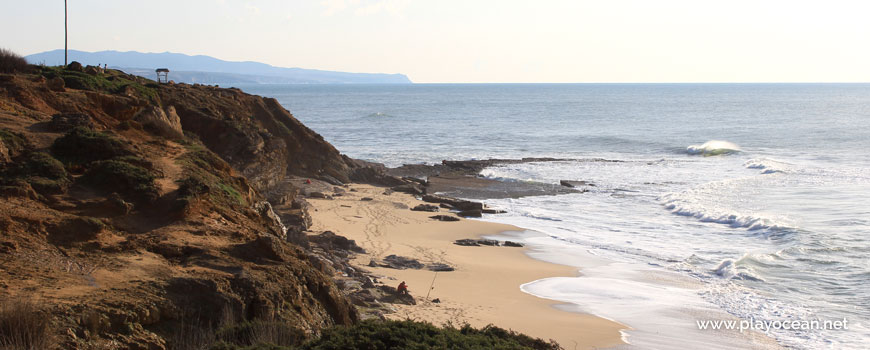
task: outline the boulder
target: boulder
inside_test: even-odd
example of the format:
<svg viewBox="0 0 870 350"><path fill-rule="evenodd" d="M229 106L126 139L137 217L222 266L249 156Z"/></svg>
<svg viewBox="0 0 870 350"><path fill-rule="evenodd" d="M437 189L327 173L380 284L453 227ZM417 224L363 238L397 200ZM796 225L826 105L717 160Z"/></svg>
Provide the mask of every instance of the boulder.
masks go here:
<svg viewBox="0 0 870 350"><path fill-rule="evenodd" d="M451 222L460 221L460 218L456 217L457 216L445 215L437 215L433 216L430 216L430 218L435 220L442 221L446 221Z"/></svg>
<svg viewBox="0 0 870 350"><path fill-rule="evenodd" d="M470 239L462 239L454 241L454 244L462 246L477 246L481 245L476 241L478 240Z"/></svg>
<svg viewBox="0 0 870 350"><path fill-rule="evenodd" d="M478 209L473 209L475 210L466 210L460 211L460 212L456 214L463 217L482 217L482 210Z"/></svg>
<svg viewBox="0 0 870 350"><path fill-rule="evenodd" d="M362 201L373 201L373 198L369 197L363 197L359 200Z"/></svg>
<svg viewBox="0 0 870 350"><path fill-rule="evenodd" d="M383 259L384 263L380 266L396 269L420 269L425 266L417 260L412 258L405 257L399 256L393 254L388 256Z"/></svg>
<svg viewBox="0 0 870 350"><path fill-rule="evenodd" d="M443 208L450 210L454 210L455 208L454 206L448 203L439 203L439 205L442 209Z"/></svg>
<svg viewBox="0 0 870 350"><path fill-rule="evenodd" d="M88 65L84 68L84 72L87 74L92 75L97 75L101 73L101 69L99 69L96 67Z"/></svg>
<svg viewBox="0 0 870 350"><path fill-rule="evenodd" d="M425 194L425 189L421 185L414 183L409 183L401 185L392 187L393 191L406 193L416 195L421 195Z"/></svg>
<svg viewBox="0 0 870 350"><path fill-rule="evenodd" d="M492 246L499 246L499 241L495 240L487 239L479 239L478 238L477 243L481 245Z"/></svg>
<svg viewBox="0 0 870 350"><path fill-rule="evenodd" d="M68 70L80 72L83 72L83 68L82 64L76 61L72 61L74 62L69 63L66 68Z"/></svg>
<svg viewBox="0 0 870 350"><path fill-rule="evenodd" d="M428 204L420 204L410 209L413 211L439 212L439 207L434 205Z"/></svg>
<svg viewBox="0 0 870 350"><path fill-rule="evenodd" d="M353 170L354 171L349 175L351 180L357 183L363 183L382 186L399 186L405 184L406 182L397 177L385 174L382 168L371 166L364 166Z"/></svg>
<svg viewBox="0 0 870 350"><path fill-rule="evenodd" d="M277 215L268 201L261 201L254 204L253 208L265 222L265 226L269 229L270 233L282 239L286 240L287 229L282 222L281 218Z"/></svg>
<svg viewBox="0 0 870 350"><path fill-rule="evenodd" d="M503 244L503 246L508 247L522 247L525 246L521 243L510 241L505 241Z"/></svg>
<svg viewBox="0 0 870 350"><path fill-rule="evenodd" d="M565 187L574 188L578 188L583 187L590 186L594 187L595 185L593 183L581 180L560 180L560 185Z"/></svg>
<svg viewBox="0 0 870 350"><path fill-rule="evenodd" d="M328 251L339 250L351 251L358 253L365 253L365 250L357 245L355 241L336 234L330 231L326 231L318 235L312 235L308 237L309 241L318 245L323 249Z"/></svg>
<svg viewBox="0 0 870 350"><path fill-rule="evenodd" d="M455 271L455 268L446 264L442 263L432 263L427 266L427 269L431 271L444 272Z"/></svg>
<svg viewBox="0 0 870 350"><path fill-rule="evenodd" d="M56 92L64 92L65 90L65 84L64 80L60 77L55 77L46 81L46 84L49 90Z"/></svg>
<svg viewBox="0 0 870 350"><path fill-rule="evenodd" d="M481 203L464 200L457 199L441 196L435 195L431 195L427 194L422 196L422 200L426 202L432 203L447 204L458 210L483 210L483 204Z"/></svg>
<svg viewBox="0 0 870 350"><path fill-rule="evenodd" d="M486 208L485 207L482 211L482 213L489 214L501 214L506 213L506 211L498 209Z"/></svg>
<svg viewBox="0 0 870 350"><path fill-rule="evenodd" d="M135 115L132 119L141 124L150 131L161 136L172 139L176 139L184 137L180 118L177 114L174 107L170 106L165 111L157 106L150 105Z"/></svg>

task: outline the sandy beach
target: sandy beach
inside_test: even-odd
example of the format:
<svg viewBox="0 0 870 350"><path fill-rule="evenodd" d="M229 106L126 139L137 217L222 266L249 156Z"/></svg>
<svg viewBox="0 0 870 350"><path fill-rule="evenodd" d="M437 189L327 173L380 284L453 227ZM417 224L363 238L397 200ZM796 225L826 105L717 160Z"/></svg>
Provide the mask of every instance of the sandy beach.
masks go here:
<svg viewBox="0 0 870 350"><path fill-rule="evenodd" d="M553 307L557 302L536 297L520 291L521 284L547 277L578 275L576 268L548 263L532 259L525 254L527 248L501 247L467 247L453 244L454 240L521 230L517 227L468 219L452 222L438 221L428 218L438 213L411 211L410 207L423 203L409 195L401 193L384 194L384 188L353 184L352 191L333 199L308 199L312 206L313 231L329 230L354 240L368 252L357 256L354 263L383 278L384 284L395 285L405 280L418 305L396 305L397 312L386 316L395 319L428 320L436 325L450 322L458 326L466 322L477 327L492 324L542 338L555 340L567 349L587 349L613 346L623 344L620 332L625 326L612 321L591 315L561 311ZM391 254L412 257L423 263L445 263L456 268L456 271L436 273L425 269L416 270L412 269L401 270L367 266L371 259L379 259ZM434 278L434 286L427 301L426 295ZM442 214L453 215L440 208ZM360 201L368 196L371 201ZM441 303L430 302L437 298Z"/></svg>

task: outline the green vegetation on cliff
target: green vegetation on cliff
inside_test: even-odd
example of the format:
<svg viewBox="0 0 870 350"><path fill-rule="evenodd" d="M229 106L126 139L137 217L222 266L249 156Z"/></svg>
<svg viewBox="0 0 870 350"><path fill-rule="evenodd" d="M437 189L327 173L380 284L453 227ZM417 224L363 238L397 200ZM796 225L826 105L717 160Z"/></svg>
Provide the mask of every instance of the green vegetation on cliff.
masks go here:
<svg viewBox="0 0 870 350"><path fill-rule="evenodd" d="M209 350L333 350L356 349L376 350L399 349L443 349L488 350L498 349L507 350L556 350L561 348L558 344L530 337L523 334L490 325L479 329L468 325L457 328L450 325L438 327L430 323L409 320L396 321L366 320L351 326L338 326L326 329L320 337L299 345L278 344L265 342L252 344L251 339L257 339L256 329L266 330L248 323L238 326L225 328L220 334L235 334L235 337L219 337L220 341L211 346ZM288 329L285 339L289 340L302 338L294 338L292 333ZM276 329L268 329L274 333Z"/></svg>

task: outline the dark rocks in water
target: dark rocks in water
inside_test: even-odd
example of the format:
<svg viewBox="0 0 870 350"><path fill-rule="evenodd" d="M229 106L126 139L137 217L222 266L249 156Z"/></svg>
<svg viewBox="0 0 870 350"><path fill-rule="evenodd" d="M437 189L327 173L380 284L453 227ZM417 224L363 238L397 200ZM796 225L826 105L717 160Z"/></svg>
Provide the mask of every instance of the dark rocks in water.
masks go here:
<svg viewBox="0 0 870 350"><path fill-rule="evenodd" d="M384 263L380 266L396 269L420 269L425 266L417 260L412 258L405 257L399 256L393 254L388 256L383 259Z"/></svg>
<svg viewBox="0 0 870 350"><path fill-rule="evenodd" d="M428 204L420 204L410 209L413 211L439 212L439 207L434 205Z"/></svg>
<svg viewBox="0 0 870 350"><path fill-rule="evenodd" d="M470 239L462 239L454 241L454 244L462 246L480 246L480 244L476 241L478 240Z"/></svg>
<svg viewBox="0 0 870 350"><path fill-rule="evenodd" d="M361 201L373 201L373 198L369 197L364 197L359 200Z"/></svg>
<svg viewBox="0 0 870 350"><path fill-rule="evenodd" d="M583 180L560 180L560 185L565 187L574 188L580 188L589 186L593 187L597 186L596 185L590 182Z"/></svg>
<svg viewBox="0 0 870 350"><path fill-rule="evenodd" d="M454 216L448 215L436 215L434 216L430 216L431 219L434 219L440 221L446 221L451 222L460 221L460 218Z"/></svg>
<svg viewBox="0 0 870 350"><path fill-rule="evenodd" d="M365 183L374 185L387 186L391 187L394 186L399 186L407 183L398 177L388 175L384 173L384 170L373 166L365 166L354 170L350 175L351 180L358 183Z"/></svg>
<svg viewBox="0 0 870 350"><path fill-rule="evenodd" d="M339 250L344 250L359 253L365 253L364 249L357 245L355 241L336 234L330 231L326 231L318 235L311 235L308 237L308 241L315 244L328 251Z"/></svg>
<svg viewBox="0 0 870 350"><path fill-rule="evenodd" d="M478 241L477 239L477 243L481 245L492 246L500 246L499 241L495 240L487 239L479 239Z"/></svg>
<svg viewBox="0 0 870 350"><path fill-rule="evenodd" d="M425 189L421 185L414 183L409 183L401 185L392 187L393 191L406 193L416 195L421 195L425 194Z"/></svg>
<svg viewBox="0 0 870 350"><path fill-rule="evenodd" d="M402 177L402 181L403 180L410 182L414 182L424 186L427 184L427 181L419 178L413 177Z"/></svg>
<svg viewBox="0 0 870 350"><path fill-rule="evenodd" d="M503 246L508 247L522 247L525 246L521 243L510 241L505 241L503 244Z"/></svg>
<svg viewBox="0 0 870 350"><path fill-rule="evenodd" d="M482 213L489 214L502 214L506 213L506 211L498 209L486 208L482 210Z"/></svg>
<svg viewBox="0 0 870 350"><path fill-rule="evenodd" d="M446 264L442 263L432 263L427 266L427 269L431 271L444 272L455 271L455 268Z"/></svg>
<svg viewBox="0 0 870 350"><path fill-rule="evenodd" d="M482 210L478 209L474 209L476 210L466 210L460 211L460 212L456 214L463 217L482 217Z"/></svg>
<svg viewBox="0 0 870 350"><path fill-rule="evenodd" d="M433 203L446 204L452 206L452 209L465 210L483 210L483 204L481 203L464 200L456 199L442 196L434 195L422 195L422 200L426 202Z"/></svg>

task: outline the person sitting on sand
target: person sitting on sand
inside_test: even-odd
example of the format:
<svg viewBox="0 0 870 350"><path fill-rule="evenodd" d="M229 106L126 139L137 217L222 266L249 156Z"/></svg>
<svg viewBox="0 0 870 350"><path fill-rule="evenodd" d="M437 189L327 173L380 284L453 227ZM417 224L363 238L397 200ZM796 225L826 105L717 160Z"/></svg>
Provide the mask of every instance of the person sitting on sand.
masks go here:
<svg viewBox="0 0 870 350"><path fill-rule="evenodd" d="M408 287L405 282L406 281L402 281L398 286L397 289L397 293L401 295L403 294L407 295L408 293Z"/></svg>

